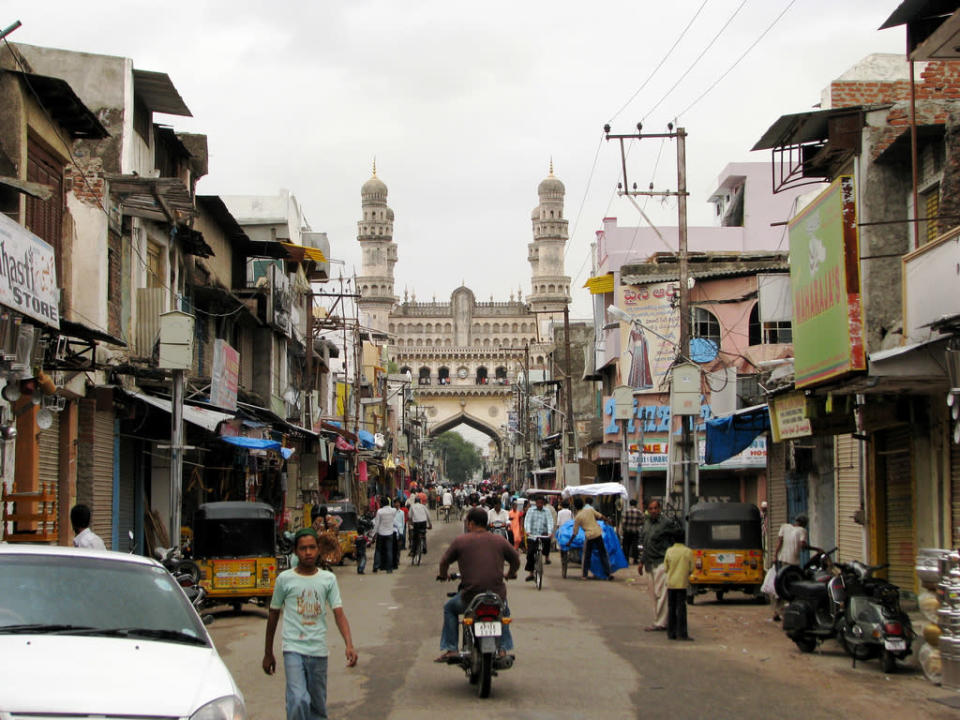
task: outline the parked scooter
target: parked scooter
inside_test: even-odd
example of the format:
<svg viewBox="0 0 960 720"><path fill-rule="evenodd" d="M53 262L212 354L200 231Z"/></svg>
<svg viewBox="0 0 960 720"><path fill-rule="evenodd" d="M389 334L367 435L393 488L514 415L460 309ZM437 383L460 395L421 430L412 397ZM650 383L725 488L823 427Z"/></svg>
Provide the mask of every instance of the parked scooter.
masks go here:
<svg viewBox="0 0 960 720"><path fill-rule="evenodd" d="M886 566L867 566L857 561L847 564L833 564L828 557L835 549L825 553L816 553L804 567L786 566L777 574L776 589L779 596L789 601L783 616L783 630L802 652L811 652L825 639L836 637L854 661L880 657L884 673L896 670L896 660L909 656L914 635L909 618L900 608L898 587L887 581L872 577L873 573Z"/></svg>
<svg viewBox="0 0 960 720"><path fill-rule="evenodd" d="M154 549L154 556L179 582L181 577L189 578L191 585L199 584L201 573L198 565L192 560L183 558L179 547L164 548L159 546Z"/></svg>
<svg viewBox="0 0 960 720"><path fill-rule="evenodd" d="M479 698L486 698L490 696L492 679L500 670L506 670L512 667L515 659L513 655L498 655L499 640L504 626L510 623L511 618L504 616L504 602L497 594L487 591L475 596L465 610L461 619L461 649L458 655L448 658L447 664L458 665L465 671L470 683L476 685ZM458 574L450 573L448 578L452 580L460 578ZM457 593L447 593L451 597Z"/></svg>

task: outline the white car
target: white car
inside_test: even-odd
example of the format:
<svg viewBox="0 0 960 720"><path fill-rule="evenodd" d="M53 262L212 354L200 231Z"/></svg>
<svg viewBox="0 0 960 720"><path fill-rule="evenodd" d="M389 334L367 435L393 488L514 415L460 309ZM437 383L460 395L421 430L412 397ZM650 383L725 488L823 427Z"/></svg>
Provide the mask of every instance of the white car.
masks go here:
<svg viewBox="0 0 960 720"><path fill-rule="evenodd" d="M50 546L0 545L0 720L16 720L23 717L87 718L92 717L125 718L144 717L185 720L246 720L243 696L219 655L197 613L171 575L156 561L131 554Z"/></svg>

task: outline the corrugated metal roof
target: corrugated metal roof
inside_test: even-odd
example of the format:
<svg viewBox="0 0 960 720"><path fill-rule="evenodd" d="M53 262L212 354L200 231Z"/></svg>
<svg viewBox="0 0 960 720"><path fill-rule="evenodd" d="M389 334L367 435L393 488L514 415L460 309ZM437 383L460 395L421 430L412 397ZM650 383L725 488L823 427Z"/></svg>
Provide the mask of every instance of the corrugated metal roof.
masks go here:
<svg viewBox="0 0 960 720"><path fill-rule="evenodd" d="M881 30L925 19L947 16L951 14L960 7L960 3L955 0L904 0L894 11L879 29Z"/></svg>
<svg viewBox="0 0 960 720"><path fill-rule="evenodd" d="M704 279L754 274L768 271L789 271L788 253L695 253L688 256L688 272L690 277L697 279ZM676 254L659 254L654 256L650 262L633 265L626 265L621 268L621 284L636 285L679 280L679 270Z"/></svg>
<svg viewBox="0 0 960 720"><path fill-rule="evenodd" d="M751 149L753 151L826 140L828 136L828 122L833 118L848 115L858 115L869 111L891 107L889 103L888 104L864 105L813 111L784 115L776 120Z"/></svg>
<svg viewBox="0 0 960 720"><path fill-rule="evenodd" d="M73 139L103 139L110 136L97 117L80 99L69 84L63 79L30 73L10 71L24 79L31 91L36 95L44 109L49 113L51 118L65 129Z"/></svg>
<svg viewBox="0 0 960 720"><path fill-rule="evenodd" d="M165 73L134 69L134 91L143 101L151 111L174 115L192 117L192 113L188 109L169 76Z"/></svg>

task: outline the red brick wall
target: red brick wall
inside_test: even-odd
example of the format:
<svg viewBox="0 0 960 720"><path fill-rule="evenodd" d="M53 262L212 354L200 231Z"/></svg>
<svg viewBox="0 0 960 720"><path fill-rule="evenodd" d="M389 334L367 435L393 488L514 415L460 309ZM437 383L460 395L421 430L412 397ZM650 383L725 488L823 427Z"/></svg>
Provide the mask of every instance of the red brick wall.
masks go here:
<svg viewBox="0 0 960 720"><path fill-rule="evenodd" d="M909 81L904 80L893 82L866 81L846 82L833 82L830 87L831 103L833 107L847 107L856 105L893 103L909 100ZM916 84L916 97L918 101L933 99L939 100L960 98L960 62L942 61L929 62L921 73Z"/></svg>

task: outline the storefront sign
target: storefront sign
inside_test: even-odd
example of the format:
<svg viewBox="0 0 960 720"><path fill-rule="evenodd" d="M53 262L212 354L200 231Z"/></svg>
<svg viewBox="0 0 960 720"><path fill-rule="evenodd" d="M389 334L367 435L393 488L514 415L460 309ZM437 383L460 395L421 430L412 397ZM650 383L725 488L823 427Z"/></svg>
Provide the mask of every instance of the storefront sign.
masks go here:
<svg viewBox="0 0 960 720"><path fill-rule="evenodd" d="M796 387L806 387L866 367L865 360L859 274L859 254L854 182L851 176L841 176L790 222L790 273L793 296L793 339Z"/></svg>
<svg viewBox="0 0 960 720"><path fill-rule="evenodd" d="M53 247L0 212L0 304L23 314L45 325L59 329L59 292L56 274L55 252Z"/></svg>
<svg viewBox="0 0 960 720"><path fill-rule="evenodd" d="M807 415L807 404L805 396L801 393L792 393L781 397L771 398L770 405L771 432L774 442L780 442L785 439L793 439L812 435L811 422Z"/></svg>
<svg viewBox="0 0 960 720"><path fill-rule="evenodd" d="M766 436L760 435L747 448L737 455L714 465L705 465L705 437L698 440L700 469L731 469L766 468L767 454ZM637 446L632 446L628 459L630 472L666 471L669 463L669 454L670 444L667 436L644 442L642 456Z"/></svg>
<svg viewBox="0 0 960 720"><path fill-rule="evenodd" d="M222 339L216 339L214 346L214 353L211 384L210 403L219 407L233 411L237 410L237 392L238 388L240 359L239 352Z"/></svg>

